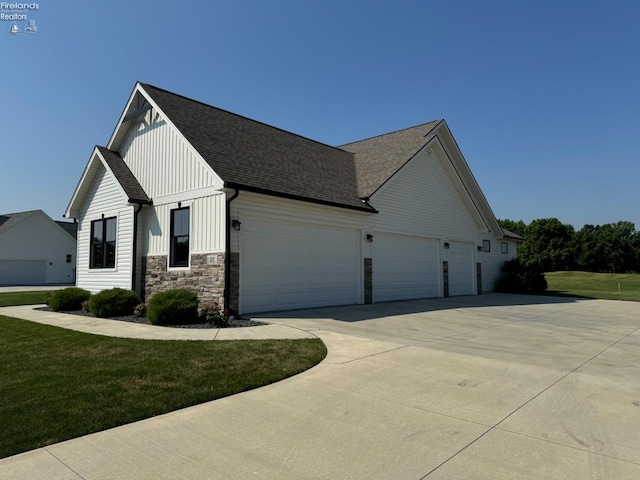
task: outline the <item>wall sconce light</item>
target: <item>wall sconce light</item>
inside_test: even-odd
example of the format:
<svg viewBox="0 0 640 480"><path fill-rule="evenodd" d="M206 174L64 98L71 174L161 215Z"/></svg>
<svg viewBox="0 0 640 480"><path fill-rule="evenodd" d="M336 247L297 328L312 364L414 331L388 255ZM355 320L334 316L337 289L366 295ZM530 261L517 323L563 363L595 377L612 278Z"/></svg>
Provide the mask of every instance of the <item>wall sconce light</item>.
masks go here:
<svg viewBox="0 0 640 480"><path fill-rule="evenodd" d="M450 243L448 242L444 242L444 247L445 249L449 249L450 247Z"/></svg>
<svg viewBox="0 0 640 480"><path fill-rule="evenodd" d="M235 219L233 219L232 222L232 228L236 231L240 231L241 227L241 223L239 220Z"/></svg>
<svg viewBox="0 0 640 480"><path fill-rule="evenodd" d="M483 247L482 245L478 245L477 248L478 252L482 252L483 251Z"/></svg>
<svg viewBox="0 0 640 480"><path fill-rule="evenodd" d="M366 234L366 241L370 243L373 242L373 235L371 234Z"/></svg>

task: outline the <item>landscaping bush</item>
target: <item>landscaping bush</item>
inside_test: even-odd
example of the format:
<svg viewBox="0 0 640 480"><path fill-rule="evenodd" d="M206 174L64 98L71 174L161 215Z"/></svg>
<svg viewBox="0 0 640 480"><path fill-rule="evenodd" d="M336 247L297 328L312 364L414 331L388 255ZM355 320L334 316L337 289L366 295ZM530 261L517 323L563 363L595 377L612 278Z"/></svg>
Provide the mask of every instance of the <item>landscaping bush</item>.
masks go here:
<svg viewBox="0 0 640 480"><path fill-rule="evenodd" d="M495 287L495 291L505 293L543 293L547 288L547 282L544 275L544 272L540 266L523 264L517 257L506 262L502 269L502 274L496 283Z"/></svg>
<svg viewBox="0 0 640 480"><path fill-rule="evenodd" d="M109 317L130 315L133 314L134 309L141 301L135 292L119 288L114 288L102 291L90 298L89 305L91 312L97 317L107 318Z"/></svg>
<svg viewBox="0 0 640 480"><path fill-rule="evenodd" d="M158 325L172 325L197 323L198 319L198 298L195 292L184 289L176 289L158 293L151 298L147 305L147 317L151 323Z"/></svg>
<svg viewBox="0 0 640 480"><path fill-rule="evenodd" d="M48 303L50 308L55 311L70 311L81 310L83 302L89 299L91 295L89 291L75 287L70 287L61 290L55 291L50 298Z"/></svg>

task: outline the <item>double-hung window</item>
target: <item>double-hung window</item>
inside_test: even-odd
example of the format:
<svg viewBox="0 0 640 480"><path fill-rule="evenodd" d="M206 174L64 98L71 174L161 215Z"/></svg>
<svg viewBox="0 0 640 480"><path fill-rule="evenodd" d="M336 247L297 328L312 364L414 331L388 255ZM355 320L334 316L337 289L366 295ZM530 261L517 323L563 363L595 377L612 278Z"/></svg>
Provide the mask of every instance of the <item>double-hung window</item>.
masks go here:
<svg viewBox="0 0 640 480"><path fill-rule="evenodd" d="M170 267L188 267L189 263L189 249L190 227L190 211L189 207L185 207L171 210L170 241Z"/></svg>
<svg viewBox="0 0 640 480"><path fill-rule="evenodd" d="M97 220L91 222L91 235L90 258L90 268L114 268L116 256L116 233L117 221L114 217Z"/></svg>

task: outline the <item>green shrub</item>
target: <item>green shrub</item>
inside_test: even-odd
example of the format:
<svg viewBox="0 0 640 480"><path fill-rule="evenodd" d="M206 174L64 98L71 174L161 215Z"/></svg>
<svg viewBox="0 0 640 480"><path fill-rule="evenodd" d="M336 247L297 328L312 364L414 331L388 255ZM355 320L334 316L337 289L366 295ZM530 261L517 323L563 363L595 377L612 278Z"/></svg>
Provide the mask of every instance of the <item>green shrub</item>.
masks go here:
<svg viewBox="0 0 640 480"><path fill-rule="evenodd" d="M502 274L496 283L495 287L495 291L505 293L543 293L547 288L547 282L545 278L543 269L540 266L523 264L517 257L506 262L502 269Z"/></svg>
<svg viewBox="0 0 640 480"><path fill-rule="evenodd" d="M90 299L89 307L92 313L97 317L108 318L108 317L132 315L135 307L141 301L134 291L117 288L107 289L94 295Z"/></svg>
<svg viewBox="0 0 640 480"><path fill-rule="evenodd" d="M197 323L198 319L198 298L195 292L184 289L176 289L158 293L151 298L147 305L147 317L151 323L158 325L172 325Z"/></svg>
<svg viewBox="0 0 640 480"><path fill-rule="evenodd" d="M55 291L50 298L48 303L50 308L55 311L72 311L81 310L83 302L89 299L91 295L89 291L75 287L70 287L61 290Z"/></svg>
<svg viewBox="0 0 640 480"><path fill-rule="evenodd" d="M147 307L145 303L139 303L134 309L134 315L137 317L146 317L146 309Z"/></svg>

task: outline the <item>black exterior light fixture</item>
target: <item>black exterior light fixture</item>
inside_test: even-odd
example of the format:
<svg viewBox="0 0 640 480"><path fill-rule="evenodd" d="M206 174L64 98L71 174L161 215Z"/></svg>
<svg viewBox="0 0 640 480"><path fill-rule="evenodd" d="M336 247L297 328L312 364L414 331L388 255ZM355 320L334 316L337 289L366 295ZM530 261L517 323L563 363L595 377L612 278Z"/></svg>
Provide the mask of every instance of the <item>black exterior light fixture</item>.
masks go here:
<svg viewBox="0 0 640 480"><path fill-rule="evenodd" d="M450 243L448 242L444 242L444 247L445 249L449 249L450 247Z"/></svg>
<svg viewBox="0 0 640 480"><path fill-rule="evenodd" d="M478 252L482 252L483 251L483 247L482 245L478 245L477 248Z"/></svg>
<svg viewBox="0 0 640 480"><path fill-rule="evenodd" d="M373 235L371 234L366 234L366 241L370 243L373 242Z"/></svg>
<svg viewBox="0 0 640 480"><path fill-rule="evenodd" d="M235 219L233 219L232 222L232 228L236 231L240 231L241 227L241 223L239 220Z"/></svg>

